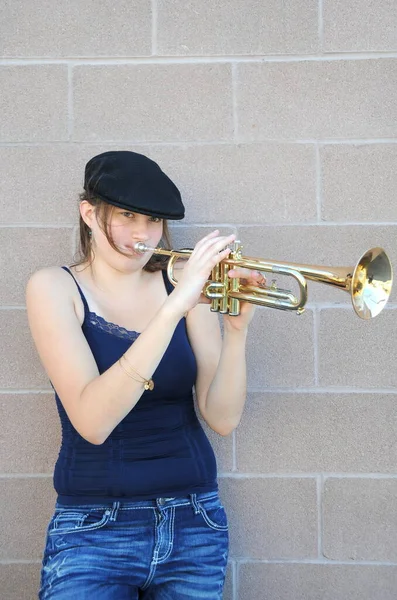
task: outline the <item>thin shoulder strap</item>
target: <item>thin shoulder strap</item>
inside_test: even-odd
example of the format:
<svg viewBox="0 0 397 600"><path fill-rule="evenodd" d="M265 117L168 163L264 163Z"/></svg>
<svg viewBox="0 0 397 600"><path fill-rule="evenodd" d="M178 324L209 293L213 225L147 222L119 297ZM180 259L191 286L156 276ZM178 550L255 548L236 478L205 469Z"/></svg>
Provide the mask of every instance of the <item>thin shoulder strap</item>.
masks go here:
<svg viewBox="0 0 397 600"><path fill-rule="evenodd" d="M172 284L169 280L167 275L167 271L166 270L162 270L162 273L165 285L168 295L174 290L174 286Z"/></svg>
<svg viewBox="0 0 397 600"><path fill-rule="evenodd" d="M87 301L78 283L73 274L69 268L65 266L60 267L68 272L71 276L75 282L77 287L84 306L85 314L85 318L89 312L89 309Z"/></svg>

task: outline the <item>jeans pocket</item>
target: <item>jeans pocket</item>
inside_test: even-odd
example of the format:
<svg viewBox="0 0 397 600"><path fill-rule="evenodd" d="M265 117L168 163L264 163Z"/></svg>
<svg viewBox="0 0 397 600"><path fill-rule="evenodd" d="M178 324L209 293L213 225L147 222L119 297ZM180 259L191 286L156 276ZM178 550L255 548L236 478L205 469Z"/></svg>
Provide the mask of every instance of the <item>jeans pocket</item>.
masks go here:
<svg viewBox="0 0 397 600"><path fill-rule="evenodd" d="M226 512L224 508L219 499L211 499L207 501L199 501L198 504L200 512L204 520L208 526L212 529L219 531L228 531L228 524Z"/></svg>
<svg viewBox="0 0 397 600"><path fill-rule="evenodd" d="M84 532L98 529L106 525L109 520L112 511L108 509L94 510L74 509L57 509L50 523L48 535L63 534L61 535L77 532Z"/></svg>

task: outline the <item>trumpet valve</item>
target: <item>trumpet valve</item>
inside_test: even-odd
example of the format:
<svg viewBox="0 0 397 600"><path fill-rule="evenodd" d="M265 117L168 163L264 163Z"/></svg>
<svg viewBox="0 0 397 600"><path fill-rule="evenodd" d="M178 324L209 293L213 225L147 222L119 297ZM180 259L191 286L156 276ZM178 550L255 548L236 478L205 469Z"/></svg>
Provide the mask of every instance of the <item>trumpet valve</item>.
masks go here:
<svg viewBox="0 0 397 600"><path fill-rule="evenodd" d="M232 245L231 250L232 258L235 260L241 260L242 256L242 251L243 247L240 240L235 240Z"/></svg>

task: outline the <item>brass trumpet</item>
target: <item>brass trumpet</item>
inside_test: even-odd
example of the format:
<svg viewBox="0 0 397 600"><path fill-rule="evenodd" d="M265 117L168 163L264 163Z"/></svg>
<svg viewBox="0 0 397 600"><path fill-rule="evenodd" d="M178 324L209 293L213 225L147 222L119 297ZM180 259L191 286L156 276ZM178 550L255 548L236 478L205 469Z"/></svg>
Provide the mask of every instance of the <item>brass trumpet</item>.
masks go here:
<svg viewBox="0 0 397 600"><path fill-rule="evenodd" d="M250 302L259 305L284 310L295 310L298 314L302 314L307 300L307 279L333 286L346 291L350 294L355 313L361 318L367 320L375 317L384 309L391 292L393 275L391 263L386 253L382 248L376 247L365 252L354 267L326 267L266 260L242 256L242 246L240 241L235 241L231 246L231 252L228 258L221 261L212 271L211 278L204 286L203 294L211 300L211 310L223 314L238 315L240 311L240 301ZM269 286L258 286L241 285L239 278L229 278L227 274L229 269L238 267L290 276L297 281L300 292L298 299L290 290L279 289L274 282ZM177 283L174 277L174 265L178 259L188 259L193 249L169 250L158 248L151 248L140 242L133 247L138 252L143 253L149 251L159 255L165 255L170 257L167 267L167 274L171 283L176 287Z"/></svg>

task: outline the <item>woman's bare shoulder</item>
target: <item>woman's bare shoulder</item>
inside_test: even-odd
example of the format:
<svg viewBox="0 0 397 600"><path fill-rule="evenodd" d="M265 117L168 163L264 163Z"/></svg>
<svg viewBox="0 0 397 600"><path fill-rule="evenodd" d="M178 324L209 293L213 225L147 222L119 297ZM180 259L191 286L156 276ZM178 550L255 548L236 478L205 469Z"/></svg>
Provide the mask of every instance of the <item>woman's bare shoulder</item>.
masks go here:
<svg viewBox="0 0 397 600"><path fill-rule="evenodd" d="M70 287L70 281L72 281L72 276L59 266L51 266L39 269L31 274L28 280L28 286L33 284L35 288L46 287L50 285Z"/></svg>
<svg viewBox="0 0 397 600"><path fill-rule="evenodd" d="M59 266L51 266L42 268L32 273L29 278L26 287L26 292L27 298L31 297L44 301L51 298L56 298L67 303L71 301L75 304L79 300L79 296L76 285L70 274Z"/></svg>

